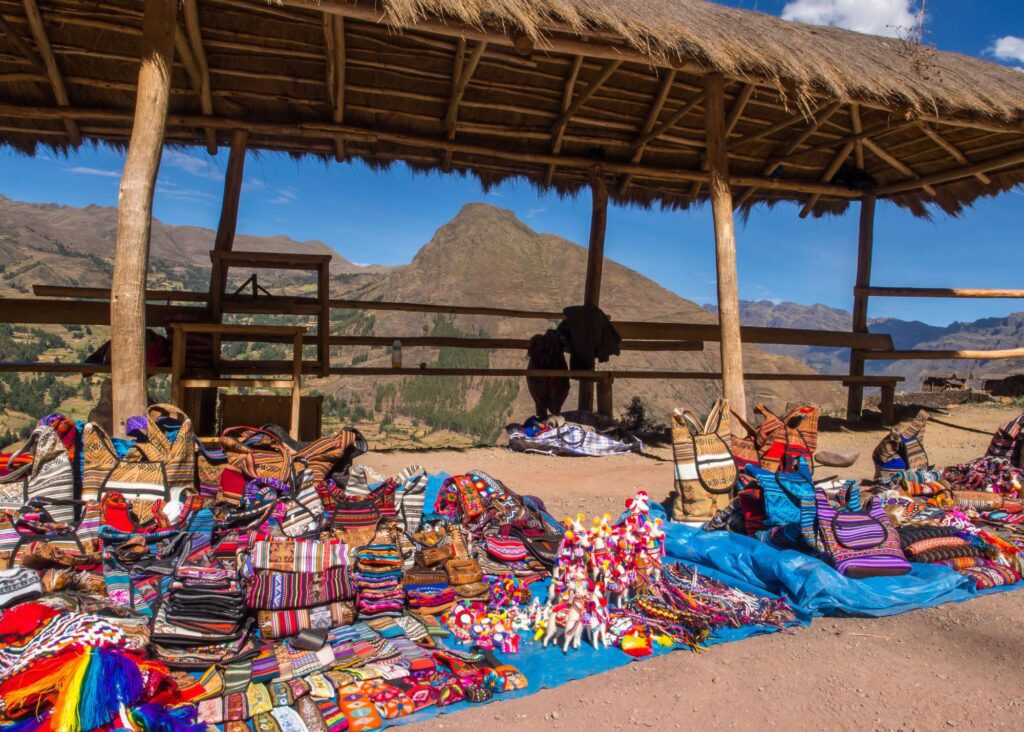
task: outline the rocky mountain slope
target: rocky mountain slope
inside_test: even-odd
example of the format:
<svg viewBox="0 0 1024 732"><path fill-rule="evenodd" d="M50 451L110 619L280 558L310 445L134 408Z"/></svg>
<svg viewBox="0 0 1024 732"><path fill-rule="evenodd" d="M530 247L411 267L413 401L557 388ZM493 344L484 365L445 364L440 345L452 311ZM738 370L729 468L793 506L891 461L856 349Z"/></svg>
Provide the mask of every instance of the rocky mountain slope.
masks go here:
<svg viewBox="0 0 1024 732"><path fill-rule="evenodd" d="M980 349L985 350L1021 348L1024 344L1024 313L1017 312L1002 318L986 318L971 322L954 322L946 326L936 326L917 321L907 321L894 318L876 318L869 322L869 331L891 334L896 349L944 350ZM789 302L741 301L741 320L748 325L807 328L829 330L848 330L851 326L851 314L847 311L818 304L809 306ZM909 389L919 387L925 375L958 372L971 372L977 376L1010 374L1024 372L1024 359L968 361L959 360L931 361L868 361L868 373L899 375L907 377L903 387ZM763 346L766 350L795 357L822 373L844 373L848 363L848 351L841 349L792 346Z"/></svg>
<svg viewBox="0 0 1024 732"><path fill-rule="evenodd" d="M358 267L320 242L297 242L286 237L237 237L236 250L281 250L333 254L332 293L335 297L553 310L582 300L586 255L584 248L559 237L535 232L511 212L480 203L467 204L453 220L439 229L408 265L393 267ZM528 416L533 410L524 385L511 379L445 377L408 379L336 377L308 382L310 387L328 395L326 418L372 424L383 434L415 434L414 443L434 431L492 440L508 418ZM28 297L34 283L109 287L117 214L113 208L26 204L0 197L0 253L7 264L0 273L0 295ZM335 310L332 333L373 334L399 338L434 333L524 338L553 326L554 322L458 316L453 318L412 313ZM714 323L714 315L611 260L604 269L602 306L615 319ZM202 228L172 226L154 221L149 286L205 291L213 232ZM617 411L635 395L643 396L657 420L666 421L673 407L683 404L702 411L712 402L718 389L712 381L620 381L615 384ZM719 358L717 344L707 344L702 353L625 353L614 361L615 368L696 371L716 371ZM406 348L405 364L438 363L450 366L525 366L524 352ZM830 384L751 383L749 401L764 400L779 404L803 398L827 405L837 402L840 391ZM105 329L44 328L61 344L33 357L75 359L105 337ZM751 346L745 349L746 369L761 372L807 372L808 368L794 359ZM385 365L391 359L386 349L334 348L333 361L340 365ZM272 291L297 291L306 287L293 278L260 273ZM33 339L31 332L16 330L6 337L10 345ZM232 357L267 355L257 348Z"/></svg>

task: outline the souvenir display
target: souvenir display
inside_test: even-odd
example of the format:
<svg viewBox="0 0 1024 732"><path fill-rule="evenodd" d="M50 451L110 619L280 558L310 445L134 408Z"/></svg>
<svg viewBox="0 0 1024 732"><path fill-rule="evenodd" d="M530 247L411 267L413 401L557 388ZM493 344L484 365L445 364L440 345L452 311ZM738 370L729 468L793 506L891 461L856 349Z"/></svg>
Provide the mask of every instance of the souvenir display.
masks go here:
<svg viewBox="0 0 1024 732"><path fill-rule="evenodd" d="M0 504L0 724L3 728L167 732L377 729L423 709L484 701L529 687L539 653L556 663L585 643L595 651L639 658L677 647L698 649L730 631L761 632L802 622L788 597L760 597L710 575L699 563L675 561L667 549L714 536L665 523L645 490L634 491L619 517L553 519L540 499L519 493L482 469L435 477L415 465L389 477L350 463L366 446L354 429L301 444L273 425L227 428L217 442L197 440L186 415L166 404L129 423L129 440L112 439L97 426L50 415L23 448L4 459L7 490ZM762 406L763 423L750 427L720 399L705 422L679 410L672 442L676 518L710 514L706 531L728 530L755 538L743 551L797 549L843 581L904 573L925 562L959 574L958 581L973 593L1015 586L1021 578L1024 512L1022 469L1001 453L940 470L928 466L921 442L923 416L876 453L885 479L874 484L812 478L818 410L801 405L779 418ZM1009 451L1013 429L1004 428L997 445ZM748 437L733 440L732 422L741 423Z"/></svg>

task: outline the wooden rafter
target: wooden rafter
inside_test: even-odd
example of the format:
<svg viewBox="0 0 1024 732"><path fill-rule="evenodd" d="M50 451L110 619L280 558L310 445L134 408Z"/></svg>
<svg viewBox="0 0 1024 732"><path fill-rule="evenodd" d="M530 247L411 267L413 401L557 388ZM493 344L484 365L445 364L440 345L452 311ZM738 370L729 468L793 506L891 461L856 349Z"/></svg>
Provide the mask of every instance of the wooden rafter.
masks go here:
<svg viewBox="0 0 1024 732"><path fill-rule="evenodd" d="M871 128L865 129L858 133L854 133L833 140L828 143L795 151L789 154L776 157L773 161L780 163L791 162L808 155L823 152L831 152L843 146L849 142L863 142L869 138L877 138L898 132L917 123L910 121L905 121L896 124L882 123Z"/></svg>
<svg viewBox="0 0 1024 732"><path fill-rule="evenodd" d="M576 55L573 60L567 79L563 88L562 109L563 113L570 108L575 92L575 88L582 65L583 59L582 55ZM546 188L551 185L555 171L555 165L549 165L546 171L544 184Z"/></svg>
<svg viewBox="0 0 1024 732"><path fill-rule="evenodd" d="M864 131L860 111L860 107L857 103L850 104L850 116L852 128L855 134L860 134ZM864 148L862 140L855 141L854 153L856 166L860 170L865 170Z"/></svg>
<svg viewBox="0 0 1024 732"><path fill-rule="evenodd" d="M972 176L978 173L989 173L1004 168L1024 163L1024 151L1017 151L1012 153L976 163L953 170L942 171L925 176L917 180L905 180L879 186L874 193L879 196L884 196L911 191L922 188L926 185L933 186Z"/></svg>
<svg viewBox="0 0 1024 732"><path fill-rule="evenodd" d="M841 102L829 102L818 107L808 115L801 113L792 115L766 127L749 134L730 144L728 148L730 153L751 142L757 141L790 127L810 117L817 117L833 106L841 106Z"/></svg>
<svg viewBox="0 0 1024 732"><path fill-rule="evenodd" d="M457 132L459 106L487 47L487 41L479 41L470 54L469 58L462 62L464 51L461 45L457 51L457 56L455 66L456 73L453 77L453 84L446 115L443 121L444 134L447 140L454 140ZM453 152L451 150L444 150L443 170L450 170Z"/></svg>
<svg viewBox="0 0 1024 732"><path fill-rule="evenodd" d="M677 74L676 69L670 69L665 74L654 97L642 130L642 135L649 133L655 126L670 93ZM639 163L642 158L646 143L636 140L631 147L631 155L630 159L632 163ZM626 174L620 183L618 190L619 195L623 195L632 181L632 176Z"/></svg>
<svg viewBox="0 0 1024 732"><path fill-rule="evenodd" d="M915 181L920 180L921 176L909 166L902 162L892 155L877 143L869 137L864 137L863 142L865 147L891 167L901 173L907 178ZM932 196L936 195L935 189L928 184L924 184L920 187Z"/></svg>
<svg viewBox="0 0 1024 732"><path fill-rule="evenodd" d="M735 99L724 124L725 138L727 143L729 135L734 131L735 127L742 115L756 88L754 84L749 83L744 85ZM699 194L703 184L698 181L693 184L689 193L690 199L695 199ZM702 158L701 163L701 169L706 170L708 166L706 153Z"/></svg>
<svg viewBox="0 0 1024 732"><path fill-rule="evenodd" d="M201 110L204 115L212 116L214 112L210 72L203 42L196 0L183 0L183 12L185 23L185 30L195 66L195 71L198 76L199 86L199 97ZM205 128L204 132L208 154L216 155L218 148L216 133L212 128Z"/></svg>
<svg viewBox="0 0 1024 732"><path fill-rule="evenodd" d="M781 154L783 157L791 155L811 138L815 134L819 131L840 108L839 104L833 104L822 110L815 120L790 141L783 150ZM762 175L769 176L775 173L782 163L778 158L769 161L762 170ZM736 209L742 207L755 193L759 189L751 187L745 190L735 204Z"/></svg>
<svg viewBox="0 0 1024 732"><path fill-rule="evenodd" d="M948 140L925 123L918 123L918 128L927 136L940 147L944 149L952 158L962 165L970 165L970 162L963 152ZM987 185L991 184L991 179L983 173L977 173L973 176L982 183Z"/></svg>
<svg viewBox="0 0 1024 732"><path fill-rule="evenodd" d="M646 145L665 134L681 120L705 100L705 92L701 92L675 112L674 112L662 123L656 128L642 135L630 145L633 150Z"/></svg>
<svg viewBox="0 0 1024 732"><path fill-rule="evenodd" d="M832 179L849 156L853 149L856 143L851 141L846 143L829 164L821 178L821 183L830 183ZM814 193L799 214L802 219L811 213L821 197L821 193Z"/></svg>
<svg viewBox="0 0 1024 732"><path fill-rule="evenodd" d="M346 80L346 46L344 17L324 14L323 23L325 40L327 76L326 81L329 102L331 109L331 118L334 123L340 124L344 122ZM346 155L344 139L335 138L335 157L338 162L344 161Z"/></svg>
<svg viewBox="0 0 1024 732"><path fill-rule="evenodd" d="M50 83L56 103L61 107L70 107L70 102L62 76L49 42L37 4L35 0L22 0L29 26L45 71ZM65 119L64 124L69 140L73 146L81 145L81 135L75 120Z"/></svg>

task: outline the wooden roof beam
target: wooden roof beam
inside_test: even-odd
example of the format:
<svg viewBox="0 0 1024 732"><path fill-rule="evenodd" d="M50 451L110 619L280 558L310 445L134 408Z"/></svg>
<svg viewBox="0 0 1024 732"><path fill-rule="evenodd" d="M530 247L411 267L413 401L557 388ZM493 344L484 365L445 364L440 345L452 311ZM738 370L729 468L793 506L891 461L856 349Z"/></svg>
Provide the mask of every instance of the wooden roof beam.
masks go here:
<svg viewBox="0 0 1024 732"><path fill-rule="evenodd" d="M921 176L908 166L897 159L869 137L865 137L862 142L866 148L893 168L908 178L915 181L920 180ZM935 189L931 186L923 183L920 187L932 196L936 195Z"/></svg>
<svg viewBox="0 0 1024 732"><path fill-rule="evenodd" d="M918 123L917 127L927 136L940 147L944 149L952 158L962 165L970 165L971 163L961 150L933 129L926 123ZM991 185L991 179L984 173L975 173L974 177L982 183L986 185Z"/></svg>
<svg viewBox="0 0 1024 732"><path fill-rule="evenodd" d="M677 74L676 69L670 69L664 75L650 107L642 131L642 135L649 133L655 126L670 93ZM642 158L646 143L638 144L634 142L631 151L630 162L639 163ZM618 188L619 195L623 195L632 181L632 176L625 175Z"/></svg>
<svg viewBox="0 0 1024 732"><path fill-rule="evenodd" d="M340 124L344 122L346 78L346 60L345 17L325 14L323 20L325 41L327 77L326 82L332 122ZM340 163L346 158L345 143L342 138L335 138L335 159Z"/></svg>
<svg viewBox="0 0 1024 732"><path fill-rule="evenodd" d="M615 72L623 62L620 60L611 60L606 63L596 78L576 95L570 105L562 113L552 127L552 152L556 154L560 152L565 130L571 118Z"/></svg>
<svg viewBox="0 0 1024 732"><path fill-rule="evenodd" d="M813 123L809 125L789 142L781 154L784 157L792 154L804 144L808 139L819 131L841 107L837 105L831 105L817 116ZM757 188L747 188L734 204L737 209L744 205L756 192ZM762 175L769 176L775 173L782 163L777 159L773 159L762 169Z"/></svg>
<svg viewBox="0 0 1024 732"><path fill-rule="evenodd" d="M562 109L562 114L571 107L573 97L575 93L575 88L582 65L583 59L582 55L576 55L573 60L567 79L563 88ZM551 185L555 171L555 165L549 165L546 171L544 183L545 187L549 187Z"/></svg>
<svg viewBox="0 0 1024 732"><path fill-rule="evenodd" d="M829 164L821 178L821 183L830 183L832 179L849 156L855 146L855 142L851 141L846 143ZM800 212L800 218L804 218L809 215L817 204L821 197L821 193L814 193Z"/></svg>
<svg viewBox="0 0 1024 732"><path fill-rule="evenodd" d="M973 176L977 173L990 173L999 169L1016 165L1024 164L1024 151L1017 151L1006 155L953 170L942 171L922 177L916 180L906 180L880 186L875 190L876 195L883 196L898 194L922 188L926 185L934 186Z"/></svg>
<svg viewBox="0 0 1024 732"><path fill-rule="evenodd" d="M749 134L732 143L728 148L730 152L736 150L746 144L763 139L773 134L806 120L808 116L815 117L826 112L833 107L837 108L841 106L841 102L832 102L818 107L809 115L801 113L793 115L755 132Z"/></svg>
<svg viewBox="0 0 1024 732"><path fill-rule="evenodd" d="M454 140L457 132L458 115L459 107L471 80L487 47L487 41L480 41L473 49L468 59L464 60L464 44L458 45L453 77L453 85L446 115L443 121L444 134L447 140ZM450 170L453 152L449 149L444 152L443 170Z"/></svg>
<svg viewBox="0 0 1024 732"><path fill-rule="evenodd" d="M852 103L849 110L852 128L854 133L859 135L863 133L863 125L860 110L860 104ZM865 170L864 146L862 140L856 140L854 150L855 162L858 169Z"/></svg>
<svg viewBox="0 0 1024 732"><path fill-rule="evenodd" d="M50 84L57 105L61 107L70 107L70 102L62 76L58 66L46 33L36 0L23 0L23 4L30 29L41 60ZM82 143L81 135L76 122L67 117L63 122L69 139L72 145L76 147Z"/></svg>
<svg viewBox="0 0 1024 732"><path fill-rule="evenodd" d="M196 0L183 0L183 12L185 23L185 30L194 61L199 82L199 92L200 106L203 114L211 117L214 113L210 72L203 42ZM206 140L207 150L210 155L217 155L218 145L215 130L207 127L204 131Z"/></svg>

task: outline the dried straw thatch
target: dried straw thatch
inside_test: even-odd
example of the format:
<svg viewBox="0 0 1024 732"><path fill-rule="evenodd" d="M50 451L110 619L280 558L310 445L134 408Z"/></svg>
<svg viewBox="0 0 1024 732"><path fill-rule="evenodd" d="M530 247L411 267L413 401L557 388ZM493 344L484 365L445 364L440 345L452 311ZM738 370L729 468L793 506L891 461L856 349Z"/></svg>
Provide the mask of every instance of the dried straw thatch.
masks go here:
<svg viewBox="0 0 1024 732"><path fill-rule="evenodd" d="M909 42L805 25L696 0L390 0L374 6L334 0L185 0L179 21L168 136L170 144L224 144L235 126L250 128L250 146L293 153L363 159L377 166L400 160L420 169L476 174L486 186L517 175L571 194L598 171L607 178L616 201L685 207L705 196L703 76L713 70L726 75L731 173L739 206L797 200L816 214L840 211L869 187L923 216L931 203L954 215L980 195L992 195L1024 181L1024 74L976 59L931 51ZM130 129L141 27L141 4L133 0L50 0L40 5L42 24L34 26L25 8L36 0L0 0L0 141L30 153L40 143L62 148L82 138L123 145Z"/></svg>

